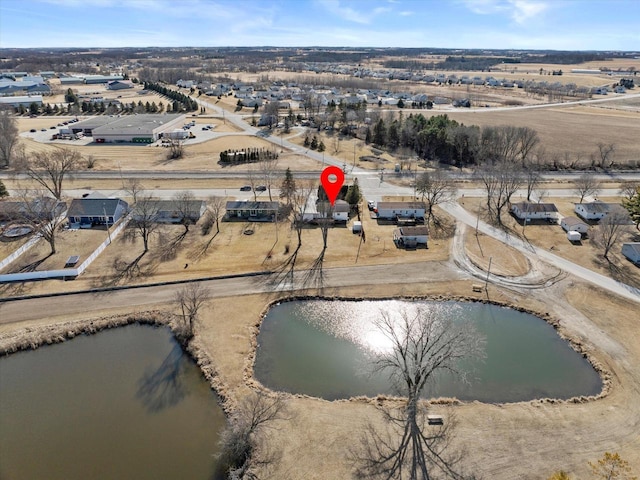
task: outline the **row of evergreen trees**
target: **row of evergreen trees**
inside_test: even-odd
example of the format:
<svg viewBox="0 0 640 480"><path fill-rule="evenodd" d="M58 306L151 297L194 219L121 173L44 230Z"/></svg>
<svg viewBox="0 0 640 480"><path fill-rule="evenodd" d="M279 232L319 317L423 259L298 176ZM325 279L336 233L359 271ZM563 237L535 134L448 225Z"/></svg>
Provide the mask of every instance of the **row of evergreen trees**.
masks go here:
<svg viewBox="0 0 640 480"><path fill-rule="evenodd" d="M178 112L183 110L190 111L195 111L199 109L197 102L187 95L168 88L162 84L154 82L148 82L144 81L144 90L152 90L157 92L162 95L167 97L174 101L172 107L172 112Z"/></svg>
<svg viewBox="0 0 640 480"><path fill-rule="evenodd" d="M264 148L250 148L242 150L225 150L220 153L220 163L228 164L253 163L268 160L273 160L278 158L278 152L268 149Z"/></svg>
<svg viewBox="0 0 640 480"><path fill-rule="evenodd" d="M411 114L405 118L401 116L392 120L387 120L380 118L373 126L366 129L365 140L367 144L371 143L379 147L394 150L398 148L405 148L412 151L421 158L428 159L437 159L444 163L455 164L459 166L476 163L477 160L473 146L479 139L480 129L476 126L467 127L449 118L446 114L434 116L428 118L421 114Z"/></svg>

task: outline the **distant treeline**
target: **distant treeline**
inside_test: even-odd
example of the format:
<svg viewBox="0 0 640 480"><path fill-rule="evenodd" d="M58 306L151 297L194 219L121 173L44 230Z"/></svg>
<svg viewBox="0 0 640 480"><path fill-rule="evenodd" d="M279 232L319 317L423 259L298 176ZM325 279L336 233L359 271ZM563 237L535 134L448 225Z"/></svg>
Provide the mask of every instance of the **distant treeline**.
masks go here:
<svg viewBox="0 0 640 480"><path fill-rule="evenodd" d="M409 70L457 70L462 71L485 70L499 63L520 63L520 59L515 58L511 58L464 56L448 56L444 61L434 62L424 62L408 60L389 60L384 62L383 65L388 68L395 68Z"/></svg>
<svg viewBox="0 0 640 480"><path fill-rule="evenodd" d="M144 89L156 91L162 95L174 100L172 107L172 112L177 112L185 110L188 111L195 111L199 109L197 102L189 97L189 96L168 88L159 83L144 81Z"/></svg>

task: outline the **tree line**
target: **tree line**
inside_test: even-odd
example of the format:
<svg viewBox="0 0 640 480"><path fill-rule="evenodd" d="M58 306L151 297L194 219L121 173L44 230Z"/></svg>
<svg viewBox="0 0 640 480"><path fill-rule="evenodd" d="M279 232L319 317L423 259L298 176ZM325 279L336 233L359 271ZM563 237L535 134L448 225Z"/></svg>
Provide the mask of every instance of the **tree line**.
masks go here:
<svg viewBox="0 0 640 480"><path fill-rule="evenodd" d="M253 163L268 160L274 160L278 158L278 153L272 150L267 149L263 147L264 148L250 148L242 150L231 150L231 149L220 152L220 163L228 164Z"/></svg>
<svg viewBox="0 0 640 480"><path fill-rule="evenodd" d="M173 101L172 108L172 112L189 111L195 111L199 109L198 103L187 95L168 88L160 83L144 81L144 90L152 90L157 92L162 95L167 97Z"/></svg>

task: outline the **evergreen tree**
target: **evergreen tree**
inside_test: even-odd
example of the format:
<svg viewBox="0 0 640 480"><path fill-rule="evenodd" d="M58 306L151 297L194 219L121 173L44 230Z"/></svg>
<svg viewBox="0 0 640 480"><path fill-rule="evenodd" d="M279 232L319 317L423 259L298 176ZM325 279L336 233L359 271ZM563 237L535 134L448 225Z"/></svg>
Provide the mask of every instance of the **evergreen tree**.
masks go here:
<svg viewBox="0 0 640 480"><path fill-rule="evenodd" d="M296 191L296 184L291 171L288 166L285 173L285 177L282 183L281 188L280 198L285 198L287 205L291 205L294 196Z"/></svg>
<svg viewBox="0 0 640 480"><path fill-rule="evenodd" d="M359 203L361 199L361 193L359 188L358 179L355 177L354 182L350 187L349 185L345 199L345 201L350 205L352 210L356 210Z"/></svg>
<svg viewBox="0 0 640 480"><path fill-rule="evenodd" d="M379 119L374 128L374 132L373 143L377 145L383 147L386 143L386 127L383 119Z"/></svg>
<svg viewBox="0 0 640 480"><path fill-rule="evenodd" d="M627 200L623 200L623 205L630 215L632 220L635 224L637 229L640 230L640 188L638 188L634 196Z"/></svg>
<svg viewBox="0 0 640 480"><path fill-rule="evenodd" d="M314 135L311 142L310 147L312 150L316 150L318 146L318 141L316 136Z"/></svg>
<svg viewBox="0 0 640 480"><path fill-rule="evenodd" d="M405 106L405 105L404 101L401 99L400 98L397 104L398 108L404 108Z"/></svg>
<svg viewBox="0 0 640 480"><path fill-rule="evenodd" d="M2 198L8 196L9 194L3 182L0 179L0 198Z"/></svg>
<svg viewBox="0 0 640 480"><path fill-rule="evenodd" d="M321 140L318 145L318 149L317 147L318 152L324 152L326 148L324 142Z"/></svg>
<svg viewBox="0 0 640 480"><path fill-rule="evenodd" d="M372 137L371 131L370 127L367 127L366 131L365 142L367 145L371 143Z"/></svg>

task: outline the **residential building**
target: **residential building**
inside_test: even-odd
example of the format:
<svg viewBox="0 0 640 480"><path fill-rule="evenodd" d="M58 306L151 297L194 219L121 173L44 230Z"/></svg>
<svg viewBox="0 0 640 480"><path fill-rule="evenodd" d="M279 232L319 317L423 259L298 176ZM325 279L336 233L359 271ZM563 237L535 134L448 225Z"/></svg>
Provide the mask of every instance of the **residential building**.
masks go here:
<svg viewBox="0 0 640 480"><path fill-rule="evenodd" d="M631 243L627 243L623 244L621 252L626 258L636 265L640 267L640 242L635 242Z"/></svg>
<svg viewBox="0 0 640 480"><path fill-rule="evenodd" d="M228 201L226 204L226 213L224 219L229 220L238 219L256 221L267 221L265 222L275 221L280 207L279 202L259 201L246 201Z"/></svg>
<svg viewBox="0 0 640 480"><path fill-rule="evenodd" d="M577 217L570 216L568 217L564 217L561 221L561 227L567 232L572 231L576 231L584 235L588 232L589 225Z"/></svg>
<svg viewBox="0 0 640 480"><path fill-rule="evenodd" d="M393 235L393 241L398 247L405 248L414 248L420 245L428 248L428 226L408 226L406 227L401 227L394 230Z"/></svg>
<svg viewBox="0 0 640 480"><path fill-rule="evenodd" d="M128 203L123 200L115 198L82 198L80 199L73 199L67 213L68 221L70 225L77 225L83 228L90 228L95 225L112 225L123 217L128 212Z"/></svg>
<svg viewBox="0 0 640 480"><path fill-rule="evenodd" d="M512 205L511 210L515 217L522 221L537 220L551 220L556 221L558 212L557 207L551 203L537 203L521 202Z"/></svg>

